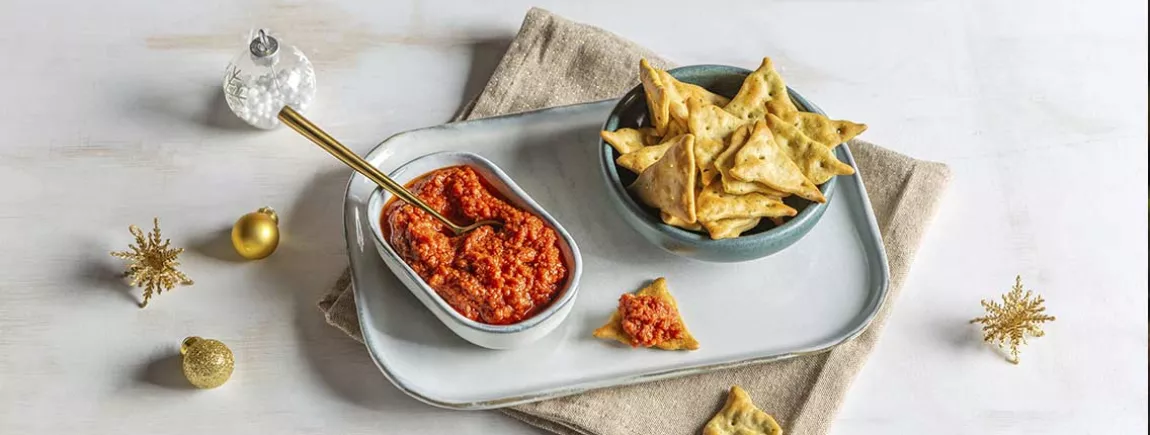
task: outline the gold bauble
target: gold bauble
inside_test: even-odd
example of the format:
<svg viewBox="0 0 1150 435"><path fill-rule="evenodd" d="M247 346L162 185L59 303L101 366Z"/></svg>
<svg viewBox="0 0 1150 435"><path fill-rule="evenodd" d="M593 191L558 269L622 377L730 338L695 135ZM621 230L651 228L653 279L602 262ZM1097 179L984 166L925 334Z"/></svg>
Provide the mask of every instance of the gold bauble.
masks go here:
<svg viewBox="0 0 1150 435"><path fill-rule="evenodd" d="M228 347L218 340L201 338L193 336L187 338L182 342L180 351L183 356L182 365L184 375L192 385L198 388L214 388L224 384L230 377L234 369L234 356Z"/></svg>
<svg viewBox="0 0 1150 435"><path fill-rule="evenodd" d="M275 211L269 207L264 207L254 212L242 216L234 225L231 234L232 244L237 253L246 259L253 260L265 258L275 251L279 242L278 216Z"/></svg>

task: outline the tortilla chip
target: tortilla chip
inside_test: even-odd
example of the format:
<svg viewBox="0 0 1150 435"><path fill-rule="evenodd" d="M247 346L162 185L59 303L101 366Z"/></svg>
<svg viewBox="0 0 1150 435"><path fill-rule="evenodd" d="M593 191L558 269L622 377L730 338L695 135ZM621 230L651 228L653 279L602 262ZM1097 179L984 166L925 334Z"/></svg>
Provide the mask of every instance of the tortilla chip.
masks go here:
<svg viewBox="0 0 1150 435"><path fill-rule="evenodd" d="M737 386L732 386L724 406L704 427L703 435L782 435L782 429L771 416L755 406L746 391Z"/></svg>
<svg viewBox="0 0 1150 435"><path fill-rule="evenodd" d="M793 216L797 214L796 210L784 204L781 200L759 193L750 193L742 195L734 195L723 192L720 183L713 183L703 188L702 192L696 197L696 207L697 219L701 222L713 222L726 219L743 218Z"/></svg>
<svg viewBox="0 0 1150 435"><path fill-rule="evenodd" d="M844 120L832 120L820 114L807 112L801 112L792 118L780 116L781 119L790 121L803 133L815 141L832 148L857 136L867 129L866 125Z"/></svg>
<svg viewBox="0 0 1150 435"><path fill-rule="evenodd" d="M665 224L690 231L702 231L703 229L702 225L698 223L688 223L675 217L662 212L660 212L660 217Z"/></svg>
<svg viewBox="0 0 1150 435"><path fill-rule="evenodd" d="M640 173L660 159L668 149L677 144L687 140L689 135L680 135L657 145L646 146L634 151L620 156L616 161L617 164L635 173Z"/></svg>
<svg viewBox="0 0 1150 435"><path fill-rule="evenodd" d="M753 122L764 117L766 113L772 113L784 119L791 119L798 110L790 98L784 80L774 68L770 58L764 58L759 68L755 71L748 75L738 93L723 109L749 122Z"/></svg>
<svg viewBox="0 0 1150 435"><path fill-rule="evenodd" d="M651 70L658 75L658 81L666 98L669 117L669 122L679 121L680 126L686 127L689 115L688 100L695 99L721 107L729 103L729 99L713 93L697 85L681 82L666 71L653 68ZM670 126L667 134L670 134Z"/></svg>
<svg viewBox="0 0 1150 435"><path fill-rule="evenodd" d="M689 112L688 125L689 131L696 137L695 150L696 164L701 172L701 184L708 185L718 174L713 164L714 160L726 147L725 139L746 122L728 113L719 107L705 102L697 97L688 101Z"/></svg>
<svg viewBox="0 0 1150 435"><path fill-rule="evenodd" d="M728 172L738 180L757 182L776 190L795 194L806 199L817 202L826 202L826 199L814 184L804 176L799 167L795 165L784 150L774 141L773 136L765 122L760 120L756 124L743 147L735 154L733 167Z"/></svg>
<svg viewBox="0 0 1150 435"><path fill-rule="evenodd" d="M659 160L642 171L637 179L628 189L642 201L649 206L657 208L688 223L696 223L695 199L696 169L694 155L694 136L685 134L683 139L670 147Z"/></svg>
<svg viewBox="0 0 1150 435"><path fill-rule="evenodd" d="M603 140L607 142L621 154L626 154L637 150L645 146L653 145L658 142L657 137L653 128L642 128L638 129L628 128L624 128L614 131L601 131L600 135Z"/></svg>
<svg viewBox="0 0 1150 435"><path fill-rule="evenodd" d="M688 100L692 98L720 106L725 106L730 100L696 85L682 82L676 79L667 72L651 66L644 58L640 60L640 80L644 88L652 123L658 136L669 137L688 132L686 127L689 114Z"/></svg>
<svg viewBox="0 0 1150 435"><path fill-rule="evenodd" d="M769 217L771 218L767 218L776 226L780 226L786 223L785 219L781 217Z"/></svg>
<svg viewBox="0 0 1150 435"><path fill-rule="evenodd" d="M838 160L830 148L815 141L801 132L798 128L772 114L768 114L766 121L773 134L775 141L787 154L809 180L816 185L822 184L837 175L849 175L854 173L853 167Z"/></svg>
<svg viewBox="0 0 1150 435"><path fill-rule="evenodd" d="M725 150L715 159L714 166L720 174L720 180L724 192L735 195L742 195L752 193L758 193L781 199L790 195L758 183L738 180L729 173L734 164L734 155L743 147L753 125L744 125L733 133L728 140L728 144Z"/></svg>
<svg viewBox="0 0 1150 435"><path fill-rule="evenodd" d="M761 218L756 217L754 218L736 218L707 222L702 222L701 226L706 229L712 239L717 240L739 237L741 234L754 228L760 223Z"/></svg>
<svg viewBox="0 0 1150 435"><path fill-rule="evenodd" d="M666 137L668 125L670 118L669 100L666 89L658 70L650 66L646 59L640 59L640 80L643 86L650 116L650 120L658 136Z"/></svg>
<svg viewBox="0 0 1150 435"><path fill-rule="evenodd" d="M680 82L676 80L676 86L681 96L688 101L692 98L698 98L708 103L721 107L725 106L730 102L729 98L713 93L700 86L688 83Z"/></svg>
<svg viewBox="0 0 1150 435"><path fill-rule="evenodd" d="M661 83L666 87L665 93L668 100L668 109L670 117L672 121L677 121L684 127L687 123L689 113L689 109L687 103L687 98L680 90L685 88L686 84L679 81L664 70L656 70L659 74Z"/></svg>
<svg viewBox="0 0 1150 435"><path fill-rule="evenodd" d="M699 348L699 342L691 335L682 318L677 303L669 291L665 279L660 277L646 287L636 292L635 296L651 296L667 302L674 309L676 317L684 332L683 337L665 341L654 346L659 349L666 350L694 350ZM606 324L594 331L593 335L598 338L616 340L628 345L632 344L631 338L622 327L622 315L617 309Z"/></svg>
<svg viewBox="0 0 1150 435"><path fill-rule="evenodd" d="M684 134L688 134L689 130L687 126L685 121L677 119L673 117L668 123L666 132L663 137L672 138Z"/></svg>

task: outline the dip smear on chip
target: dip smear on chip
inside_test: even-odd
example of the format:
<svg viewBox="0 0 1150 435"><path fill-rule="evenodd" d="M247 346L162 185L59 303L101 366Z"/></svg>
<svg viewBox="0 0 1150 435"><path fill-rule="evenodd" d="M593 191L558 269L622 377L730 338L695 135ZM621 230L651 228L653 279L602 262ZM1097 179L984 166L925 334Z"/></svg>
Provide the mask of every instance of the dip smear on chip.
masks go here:
<svg viewBox="0 0 1150 435"><path fill-rule="evenodd" d="M699 344L687 329L678 311L677 303L668 290L665 278L658 278L650 285L633 294L625 294L620 297L617 310L605 325L595 330L593 336L600 338L617 340L635 347L654 347L665 350L698 349Z"/></svg>
<svg viewBox="0 0 1150 435"><path fill-rule="evenodd" d="M498 325L515 323L530 317L547 306L554 298L567 278L568 271L561 258L558 235L538 217L519 209L493 194L471 167L459 166L437 170L421 177L408 186L412 192L453 222L464 223L494 218L505 223L500 229L484 226L457 237L431 215L405 202L393 200L384 210L383 229L389 243L406 263L454 309L467 318L484 323Z"/></svg>

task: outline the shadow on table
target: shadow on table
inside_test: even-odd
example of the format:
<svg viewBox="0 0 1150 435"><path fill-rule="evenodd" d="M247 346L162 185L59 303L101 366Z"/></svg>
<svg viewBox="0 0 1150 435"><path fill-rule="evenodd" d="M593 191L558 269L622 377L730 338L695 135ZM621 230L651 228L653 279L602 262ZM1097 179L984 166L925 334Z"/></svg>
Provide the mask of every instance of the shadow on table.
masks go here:
<svg viewBox="0 0 1150 435"><path fill-rule="evenodd" d="M257 132L259 130L252 126L247 124L233 113L229 107L222 89L217 88L213 91L214 95L209 104L198 117L198 121L204 126L220 130L243 132Z"/></svg>
<svg viewBox="0 0 1150 435"><path fill-rule="evenodd" d="M986 343L983 339L982 325L969 323L969 319L957 319L951 318L938 322L938 327L941 336L945 337L947 342L957 351L966 352L982 352L992 354L997 358L1007 359L1010 353L993 343Z"/></svg>
<svg viewBox="0 0 1150 435"><path fill-rule="evenodd" d="M159 355L141 367L136 378L142 382L165 388L180 390L190 390L195 388L183 377L182 364L182 357L177 350L173 352Z"/></svg>
<svg viewBox="0 0 1150 435"><path fill-rule="evenodd" d="M107 255L106 247L93 245L85 248L85 252L92 253L83 260L83 264L75 271L80 281L85 282L92 288L113 292L137 305L141 302L137 295L139 290L129 284L129 280L124 275L127 262Z"/></svg>
<svg viewBox="0 0 1150 435"><path fill-rule="evenodd" d="M245 261L235 250L231 241L231 228L224 228L191 241L189 249L202 255L222 261L237 263L241 263Z"/></svg>
<svg viewBox="0 0 1150 435"><path fill-rule="evenodd" d="M122 100L121 104L127 106L127 112L138 114L140 119L147 119L178 130L202 128L239 135L257 135L264 131L247 124L232 113L228 106L221 87L217 82L205 78L202 85L196 87L197 95L192 96L175 93L166 89L143 89L139 94L118 96Z"/></svg>

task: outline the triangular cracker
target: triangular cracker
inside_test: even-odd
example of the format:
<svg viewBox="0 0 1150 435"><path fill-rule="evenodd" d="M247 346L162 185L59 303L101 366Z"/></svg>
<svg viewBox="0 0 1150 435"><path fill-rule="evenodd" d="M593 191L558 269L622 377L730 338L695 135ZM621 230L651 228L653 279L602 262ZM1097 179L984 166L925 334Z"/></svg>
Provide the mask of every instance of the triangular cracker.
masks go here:
<svg viewBox="0 0 1150 435"><path fill-rule="evenodd" d="M781 119L788 120L808 137L828 147L833 148L857 136L867 129L866 125L844 120L832 120L823 115L807 112L801 112L792 118L780 116Z"/></svg>
<svg viewBox="0 0 1150 435"><path fill-rule="evenodd" d="M623 128L613 131L601 131L600 135L603 140L607 142L621 154L626 154L637 150L643 147L657 143L657 137L653 128L641 128L637 129L629 128Z"/></svg>
<svg viewBox="0 0 1150 435"><path fill-rule="evenodd" d="M699 348L699 342L691 335L682 318L676 301L669 291L665 279L660 277L646 287L636 292L635 296L651 296L665 301L674 309L676 317L683 331L683 337L665 341L654 346L663 350L694 350ZM622 315L617 309L606 324L594 331L593 335L598 338L616 340L628 345L632 345L631 338L622 327Z"/></svg>
<svg viewBox="0 0 1150 435"><path fill-rule="evenodd" d="M641 172L636 180L628 189L647 205L659 209L688 223L696 223L695 199L696 170L694 156L694 136L684 135L685 139L676 143L668 149L660 159Z"/></svg>
<svg viewBox="0 0 1150 435"><path fill-rule="evenodd" d="M837 175L849 175L854 173L853 167L838 160L831 149L805 135L796 127L772 114L768 114L766 121L773 134L775 140L810 181L817 185L822 184Z"/></svg>
<svg viewBox="0 0 1150 435"><path fill-rule="evenodd" d="M699 86L679 81L666 71L653 67L643 59L640 63L640 79L644 87L653 124L659 136L668 137L687 132L686 125L689 114L687 103L688 99L695 98L722 107L728 103L729 99L713 93Z"/></svg>
<svg viewBox="0 0 1150 435"><path fill-rule="evenodd" d="M672 138L680 135L690 133L685 120L680 120L674 117L672 117L668 123L666 131L663 137Z"/></svg>
<svg viewBox="0 0 1150 435"><path fill-rule="evenodd" d="M679 81L664 70L656 70L660 77L660 81L665 88L664 92L668 100L668 109L671 121L676 121L682 125L686 125L689 114L689 109L687 105L687 97L680 91L686 88L686 84Z"/></svg>
<svg viewBox="0 0 1150 435"><path fill-rule="evenodd" d="M767 187L759 183L742 181L737 179L730 175L729 171L734 164L734 156L741 149L750 133L753 125L745 125L734 132L728 139L728 144L723 152L714 160L714 166L720 174L720 179L723 190L727 193L737 195L752 193L759 193L781 199L790 194Z"/></svg>
<svg viewBox="0 0 1150 435"><path fill-rule="evenodd" d="M721 107L725 106L730 102L729 98L713 93L700 86L688 83L680 82L676 80L676 86L680 94L684 99L689 100L692 98L699 98L708 103Z"/></svg>
<svg viewBox="0 0 1150 435"><path fill-rule="evenodd" d="M710 222L702 222L701 226L706 229L712 239L716 240L739 237L743 233L757 226L762 218L754 217L756 218L738 218L726 219Z"/></svg>
<svg viewBox="0 0 1150 435"><path fill-rule="evenodd" d="M784 119L790 119L798 110L790 98L784 80L774 68L770 58L764 58L759 68L755 71L748 75L738 93L723 109L747 121L755 121L764 117L766 113L773 113Z"/></svg>
<svg viewBox="0 0 1150 435"><path fill-rule="evenodd" d="M744 219L760 217L772 217L795 216L798 211L786 205L779 199L759 193L750 193L742 195L734 195L723 192L719 181L704 187L702 191L696 198L696 205L697 219L701 222L713 222L726 219L740 218Z"/></svg>
<svg viewBox="0 0 1150 435"><path fill-rule="evenodd" d="M617 164L638 174L657 161L663 156L668 149L677 144L687 140L689 135L680 135L659 144L643 147L637 150L620 156L616 161Z"/></svg>
<svg viewBox="0 0 1150 435"><path fill-rule="evenodd" d="M646 59L640 59L640 80L643 86L652 125L658 135L666 138L670 115L669 97L667 93L667 88L663 83L658 70L651 66Z"/></svg>
<svg viewBox="0 0 1150 435"><path fill-rule="evenodd" d="M740 180L761 183L773 189L794 194L815 202L826 202L825 198L815 185L804 176L802 172L775 141L766 123L760 120L756 124L743 147L735 154L733 166L728 173Z"/></svg>
<svg viewBox="0 0 1150 435"><path fill-rule="evenodd" d="M782 429L773 417L756 407L746 391L737 386L732 386L724 406L704 427L703 435L782 435Z"/></svg>
<svg viewBox="0 0 1150 435"><path fill-rule="evenodd" d="M709 104L698 98L692 98L687 104L689 111L688 121L687 125L690 131L696 138L695 148L696 164L701 172L701 184L708 185L718 174L713 164L714 160L725 148L725 139L747 122L729 113L717 106Z"/></svg>

